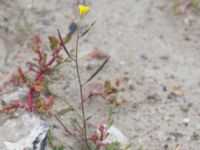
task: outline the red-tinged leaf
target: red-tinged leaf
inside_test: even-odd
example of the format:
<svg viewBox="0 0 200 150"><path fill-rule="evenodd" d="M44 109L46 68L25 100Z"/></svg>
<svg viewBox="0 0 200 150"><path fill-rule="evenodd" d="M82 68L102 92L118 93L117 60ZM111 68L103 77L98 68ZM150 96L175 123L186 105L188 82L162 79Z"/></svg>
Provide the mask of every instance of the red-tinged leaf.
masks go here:
<svg viewBox="0 0 200 150"><path fill-rule="evenodd" d="M40 48L41 40L39 36L37 35L33 37L32 43L32 47L33 51L38 52L39 52Z"/></svg>
<svg viewBox="0 0 200 150"><path fill-rule="evenodd" d="M42 73L41 73L36 77L35 81L39 82L43 82L45 78L45 75Z"/></svg>
<svg viewBox="0 0 200 150"><path fill-rule="evenodd" d="M119 86L121 82L121 80L120 79L116 79L115 84L117 86Z"/></svg>
<svg viewBox="0 0 200 150"><path fill-rule="evenodd" d="M35 52L39 52L40 50L39 46L35 45L32 45L32 50Z"/></svg>
<svg viewBox="0 0 200 150"><path fill-rule="evenodd" d="M98 49L95 49L88 54L90 60L91 59L103 59L108 57L108 54Z"/></svg>
<svg viewBox="0 0 200 150"><path fill-rule="evenodd" d="M95 144L98 139L97 135L92 135L92 136L87 139L90 140L94 142Z"/></svg>
<svg viewBox="0 0 200 150"><path fill-rule="evenodd" d="M103 97L105 95L102 93L90 93L87 98L98 97L98 96Z"/></svg>
<svg viewBox="0 0 200 150"><path fill-rule="evenodd" d="M53 105L56 98L56 97L57 96L54 95L50 96L50 97L47 102L46 105L45 109L47 110L51 109L51 108Z"/></svg>
<svg viewBox="0 0 200 150"><path fill-rule="evenodd" d="M40 92L44 91L45 87L43 86L38 85L34 85L33 87L35 91Z"/></svg>
<svg viewBox="0 0 200 150"><path fill-rule="evenodd" d="M35 35L33 38L33 39L32 43L38 45L42 44L41 43L41 39L39 35Z"/></svg>
<svg viewBox="0 0 200 150"><path fill-rule="evenodd" d="M25 74L19 66L18 68L18 72L20 77L25 84L26 82L26 78Z"/></svg>

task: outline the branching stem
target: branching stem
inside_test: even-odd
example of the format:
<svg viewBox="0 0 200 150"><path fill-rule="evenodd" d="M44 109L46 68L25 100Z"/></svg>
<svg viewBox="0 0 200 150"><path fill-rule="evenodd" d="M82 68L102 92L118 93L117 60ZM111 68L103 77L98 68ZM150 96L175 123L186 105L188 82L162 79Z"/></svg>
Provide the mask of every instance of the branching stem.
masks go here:
<svg viewBox="0 0 200 150"><path fill-rule="evenodd" d="M85 142L88 149L89 150L90 150L89 143L88 145L87 132L87 126L85 114L84 102L83 93L83 87L80 75L80 73L78 59L78 51L79 37L79 33L80 29L79 22L77 24L77 36L76 43L75 54L76 52L75 61L76 69L78 80L80 93L81 103L81 108L83 120L83 124L84 134Z"/></svg>

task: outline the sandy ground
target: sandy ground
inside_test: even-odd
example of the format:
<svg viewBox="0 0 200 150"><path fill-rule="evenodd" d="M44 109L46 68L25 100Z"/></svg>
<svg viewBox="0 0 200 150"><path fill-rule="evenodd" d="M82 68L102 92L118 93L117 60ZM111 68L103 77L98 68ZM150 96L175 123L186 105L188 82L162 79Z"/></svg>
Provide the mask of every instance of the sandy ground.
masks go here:
<svg viewBox="0 0 200 150"><path fill-rule="evenodd" d="M187 12L179 16L173 15L172 1L160 0L117 0L113 1L105 0L88 0L91 10L82 23L86 25L95 20L97 21L95 26L80 44L80 53L86 53L96 48L106 52L112 57L105 68L94 81L98 81L121 79L123 86L127 89L122 95L128 102L114 109L114 115L115 125L128 137L133 145L133 149L137 149L141 144L144 150L160 150L175 149L176 145L180 144L181 150L196 150L200 149L200 100L199 102L200 94L200 44L199 40L200 36L200 32L199 28L200 24L199 13ZM76 2L71 0L63 0L35 1L32 9L30 9L31 3L29 0L24 0L8 1L0 0L0 79L3 80L10 71L33 57L28 45L33 35L38 34L44 39L44 44L47 44L48 36L56 33L57 27L64 33L68 32L69 23L76 17ZM70 80L76 77L73 71L73 65L69 65L61 68L62 72L67 76L65 81L58 81L53 88L56 93L68 101L78 101L76 81ZM94 99L88 108L88 115L94 113L98 107L109 109L109 104L101 101L101 99ZM61 129L57 129L56 134L59 141L67 147L67 143ZM84 71L82 77L87 78L88 74L93 71ZM86 63L83 56L81 66L85 69ZM49 124L56 124L53 118L48 120ZM56 104L57 109L62 104L59 100L60 104ZM64 115L62 119L68 121ZM99 123L98 121L94 119L94 122Z"/></svg>

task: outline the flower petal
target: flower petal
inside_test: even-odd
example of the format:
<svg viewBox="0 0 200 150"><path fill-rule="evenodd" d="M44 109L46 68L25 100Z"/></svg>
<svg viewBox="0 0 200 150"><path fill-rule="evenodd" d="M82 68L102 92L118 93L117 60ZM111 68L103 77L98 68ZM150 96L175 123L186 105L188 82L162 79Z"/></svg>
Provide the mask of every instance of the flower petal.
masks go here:
<svg viewBox="0 0 200 150"><path fill-rule="evenodd" d="M84 16L86 13L87 15L87 13L90 9L90 8L84 5L79 5L79 10L80 16Z"/></svg>

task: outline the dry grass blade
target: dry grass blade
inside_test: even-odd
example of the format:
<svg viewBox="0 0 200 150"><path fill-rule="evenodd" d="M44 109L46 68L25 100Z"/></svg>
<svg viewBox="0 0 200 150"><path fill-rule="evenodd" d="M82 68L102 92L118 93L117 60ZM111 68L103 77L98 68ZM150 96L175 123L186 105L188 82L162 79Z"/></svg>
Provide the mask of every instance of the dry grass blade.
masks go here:
<svg viewBox="0 0 200 150"><path fill-rule="evenodd" d="M67 49L64 43L59 30L57 28L57 32L62 45L69 58L74 61L74 59L70 54Z"/></svg>
<svg viewBox="0 0 200 150"><path fill-rule="evenodd" d="M95 24L97 22L95 21L94 21L87 30L82 33L79 37L80 38L81 38L87 34Z"/></svg>
<svg viewBox="0 0 200 150"><path fill-rule="evenodd" d="M96 76L103 68L108 61L110 57L109 55L106 59L96 71L90 76L86 82L81 85L84 86L86 84Z"/></svg>

